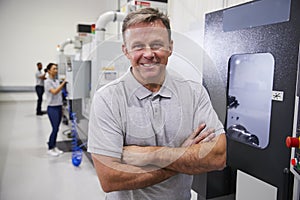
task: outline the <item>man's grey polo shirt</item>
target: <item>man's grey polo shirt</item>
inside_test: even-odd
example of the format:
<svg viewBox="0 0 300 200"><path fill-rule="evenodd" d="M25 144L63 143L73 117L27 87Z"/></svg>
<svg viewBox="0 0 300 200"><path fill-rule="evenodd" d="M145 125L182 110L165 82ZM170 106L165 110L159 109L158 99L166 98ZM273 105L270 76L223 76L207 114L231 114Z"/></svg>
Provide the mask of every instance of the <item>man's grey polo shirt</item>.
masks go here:
<svg viewBox="0 0 300 200"><path fill-rule="evenodd" d="M39 77L44 74L40 71L42 70L37 70L35 74L36 82L36 86L44 86L44 80L40 78Z"/></svg>
<svg viewBox="0 0 300 200"><path fill-rule="evenodd" d="M214 128L217 135L224 132L223 127L211 105L208 94L201 83L185 79L169 69L166 74L165 80L159 92L153 93L144 87L135 79L130 71L120 78L99 89L95 94L92 104L89 122L88 145L88 151L92 153L119 158L121 158L123 146L129 145L150 146L160 146L179 147L200 123L206 123L207 128ZM159 184L139 190L108 193L107 199L122 199L121 196L132 196L144 199L189 199L192 180L192 176L183 174L179 174ZM159 196L153 197L153 191L154 187L160 191Z"/></svg>

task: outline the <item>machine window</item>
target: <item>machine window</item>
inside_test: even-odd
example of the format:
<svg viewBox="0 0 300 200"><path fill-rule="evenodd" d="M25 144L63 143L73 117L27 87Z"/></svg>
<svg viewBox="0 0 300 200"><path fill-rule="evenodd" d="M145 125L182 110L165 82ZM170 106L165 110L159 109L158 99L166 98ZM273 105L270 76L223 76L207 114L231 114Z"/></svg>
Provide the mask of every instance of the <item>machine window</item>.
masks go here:
<svg viewBox="0 0 300 200"><path fill-rule="evenodd" d="M256 53L254 54L240 54L231 56L229 63L228 85L227 98L227 110L226 127L228 136L233 139L252 146L263 149L267 147L269 142L272 101L272 91L273 85L274 65L275 63L273 55L269 53Z"/></svg>

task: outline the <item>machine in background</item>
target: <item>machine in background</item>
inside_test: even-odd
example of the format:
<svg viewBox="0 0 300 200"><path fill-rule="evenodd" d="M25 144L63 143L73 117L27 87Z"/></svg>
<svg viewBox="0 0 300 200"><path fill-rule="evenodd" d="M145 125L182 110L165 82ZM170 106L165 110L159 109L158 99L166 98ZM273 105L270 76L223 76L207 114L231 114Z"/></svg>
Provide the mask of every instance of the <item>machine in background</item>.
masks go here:
<svg viewBox="0 0 300 200"><path fill-rule="evenodd" d="M84 147L86 143L86 140L80 140L80 134L85 132L79 127L83 127L87 128L87 123L85 123L84 118L82 112L82 99L89 97L90 93L89 93L91 85L91 61L83 59L82 49L85 44L91 43L93 36L93 24L77 24L77 33L78 35L73 38L75 39L68 39L59 45L58 45L57 49L59 53L58 58L58 78L61 79L65 78L67 80L67 84L64 89L63 123L70 126L70 130L66 130L64 133L70 138L78 140L80 145L83 144ZM70 144L73 142L68 140L60 142L62 143L60 148L66 151L72 151L74 144ZM75 52L72 54L66 54L64 50L67 45L73 45ZM74 118L76 118L76 124L80 122L81 126L75 126L78 131L78 135L75 136L72 130L75 128L73 126Z"/></svg>
<svg viewBox="0 0 300 200"><path fill-rule="evenodd" d="M206 14L205 35L205 49L215 64L222 79L222 85L207 84L209 91L226 88L228 98L224 99L211 92L211 98L218 100L213 102L217 110L219 116L223 117L224 123L227 130L228 146L227 162L228 168L221 172L207 173L206 187L204 191L197 187L200 183L199 178L195 178L194 188L205 199L212 199L230 194L234 194L232 199L246 200L250 199L299 200L299 168L290 165L290 157L299 157L299 149L292 149L293 153L285 145L286 137L291 136L296 125L293 125L294 117L294 111L298 116L298 104L296 100L297 92L297 77L299 66L300 18L299 12L300 4L299 0L261 0L247 3L230 8ZM212 74L208 71L205 75L204 80ZM218 106L224 102L228 102L226 106Z"/></svg>

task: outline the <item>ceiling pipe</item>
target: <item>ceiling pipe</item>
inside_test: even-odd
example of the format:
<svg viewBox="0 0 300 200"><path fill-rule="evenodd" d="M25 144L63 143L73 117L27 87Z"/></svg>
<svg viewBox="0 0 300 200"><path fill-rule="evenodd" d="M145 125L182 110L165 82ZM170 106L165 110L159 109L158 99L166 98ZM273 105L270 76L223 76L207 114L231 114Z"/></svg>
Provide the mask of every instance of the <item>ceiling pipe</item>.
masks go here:
<svg viewBox="0 0 300 200"><path fill-rule="evenodd" d="M95 32L96 40L97 42L102 41L105 39L105 34L106 28L105 30L106 25L110 22L114 22L119 21L117 22L122 22L126 15L127 14L115 11L109 11L101 15L98 19L96 23Z"/></svg>
<svg viewBox="0 0 300 200"><path fill-rule="evenodd" d="M74 41L71 39L69 37L66 41L61 44L57 46L57 51L58 51L63 53L64 51L65 46L69 45L67 44L72 44Z"/></svg>

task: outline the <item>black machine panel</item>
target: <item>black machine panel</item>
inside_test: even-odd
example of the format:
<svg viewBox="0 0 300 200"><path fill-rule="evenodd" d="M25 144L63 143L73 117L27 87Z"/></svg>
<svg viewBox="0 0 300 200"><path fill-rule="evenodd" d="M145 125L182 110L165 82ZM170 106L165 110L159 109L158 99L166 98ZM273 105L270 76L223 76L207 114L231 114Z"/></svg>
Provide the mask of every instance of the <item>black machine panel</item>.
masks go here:
<svg viewBox="0 0 300 200"><path fill-rule="evenodd" d="M251 2L227 9L210 13L206 15L204 47L211 60L213 61L222 80L222 84L212 87L208 86L208 90L227 90L227 95L226 99L218 98L217 101L211 100L216 108L221 108L217 104L222 104L227 101L227 105L216 112L223 117L226 112L225 128L231 119L228 119L230 112L226 107L234 108L234 106L239 104L238 99L231 98L228 82L230 82L231 74L229 70L232 66L230 62L233 55L244 55L267 54L272 56L274 60L274 64L269 74L264 74L265 78L272 81L271 90L270 113L262 118L265 122L262 123L263 131L267 136L263 146L257 148L257 142L254 138L250 138L253 145L246 142L249 138L245 138L240 140L229 135L227 130L228 146L227 165L233 169L233 174L236 169L239 169L278 188L277 195L277 200L286 200L291 199L291 195L293 180L293 174L289 171L291 154L285 143L286 136L291 136L293 129L294 107L295 103L300 35L300 0L262 0ZM252 16L256 15L256 20L259 20L259 15L264 16L275 12L269 12L274 6L274 4L282 5L275 9L283 8L282 12L278 11L281 16L276 22L263 23L253 26L243 26L231 24L231 28L224 28L224 16L228 17L232 11L252 9ZM252 79L246 75L255 77L261 75L250 70L243 75L249 79ZM255 89L256 85L253 84L254 89L252 95L259 97L261 91ZM247 129L240 127L234 127L240 130L240 134L247 133ZM263 116L257 112L253 117L258 119ZM231 179L231 173L226 171L227 176L225 180ZM258 101L257 105L263 108L264 102ZM251 15L249 16L243 21L252 21ZM203 78L209 79L210 75L208 72ZM210 91L212 100L217 98ZM253 127L261 121L253 121ZM206 186L207 193L210 193L209 185ZM252 8L254 4L256 5L255 14ZM252 66L248 64L249 70ZM209 176L214 173L208 173Z"/></svg>

